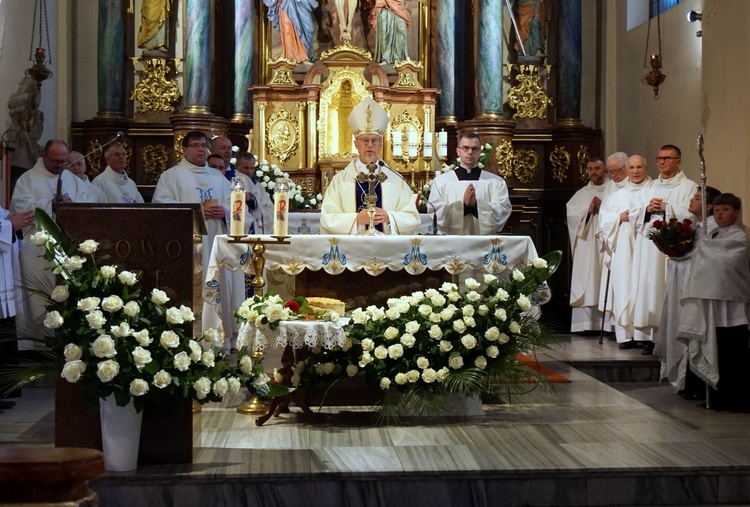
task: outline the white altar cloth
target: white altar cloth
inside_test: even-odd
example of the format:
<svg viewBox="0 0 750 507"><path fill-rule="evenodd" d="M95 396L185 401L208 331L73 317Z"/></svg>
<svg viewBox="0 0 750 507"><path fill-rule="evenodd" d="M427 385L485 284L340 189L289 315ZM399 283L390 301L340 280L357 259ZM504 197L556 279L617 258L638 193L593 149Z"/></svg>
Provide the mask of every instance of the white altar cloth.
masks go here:
<svg viewBox="0 0 750 507"><path fill-rule="evenodd" d="M308 211L306 212L290 212L288 216L289 222L289 234L295 235L316 234L320 234L320 212ZM420 213L420 223L417 229L417 234L432 234L433 226L433 215L428 213Z"/></svg>
<svg viewBox="0 0 750 507"><path fill-rule="evenodd" d="M341 318L338 322L320 321L281 321L278 328L274 330L267 328L258 328L252 323L243 323L240 327L236 348L240 349L245 346L251 351L262 351L270 346L283 347L289 345L296 349L304 347L320 347L331 350L334 346L342 346L346 340L344 326L349 322L349 318Z"/></svg>

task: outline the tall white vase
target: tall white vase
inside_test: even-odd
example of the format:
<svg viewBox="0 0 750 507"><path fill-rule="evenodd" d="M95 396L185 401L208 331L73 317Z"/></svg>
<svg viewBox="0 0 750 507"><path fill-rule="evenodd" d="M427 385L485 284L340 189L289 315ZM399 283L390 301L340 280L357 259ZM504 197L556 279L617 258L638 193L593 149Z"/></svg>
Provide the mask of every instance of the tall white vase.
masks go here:
<svg viewBox="0 0 750 507"><path fill-rule="evenodd" d="M100 399L100 413L103 451L105 458L105 470L110 471L131 471L137 468L140 437L143 413L136 413L132 400L124 407L117 406L114 396L109 396L105 400Z"/></svg>

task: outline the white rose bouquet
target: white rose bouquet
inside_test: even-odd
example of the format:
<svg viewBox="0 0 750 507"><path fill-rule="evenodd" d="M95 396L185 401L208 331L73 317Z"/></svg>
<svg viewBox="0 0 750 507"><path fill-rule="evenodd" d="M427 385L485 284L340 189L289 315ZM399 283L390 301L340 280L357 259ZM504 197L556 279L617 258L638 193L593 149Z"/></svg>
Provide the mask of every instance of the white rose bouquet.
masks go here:
<svg viewBox="0 0 750 507"><path fill-rule="evenodd" d="M180 403L189 397L202 402L221 400L227 392L237 392L253 373L243 375L228 366L225 359L222 334L215 330L208 330L200 337L192 338L190 333L195 315L187 306L170 305L170 297L158 288L143 296L135 273L101 263L106 259L97 257L98 243L90 239L77 245L67 237L44 211L36 209L37 232L31 239L32 243L45 249L45 258L53 263L58 284L48 296L47 313L44 325L54 333L46 338L46 345L53 355L63 361L61 376L69 382L82 385L85 399L98 404L98 399L114 395L118 405L124 406L132 399L138 412L148 403L163 404Z"/></svg>
<svg viewBox="0 0 750 507"><path fill-rule="evenodd" d="M467 278L464 290L451 283L388 301L387 308L370 307L353 310L347 332L350 343L346 350L318 351L307 358L299 386L322 380L333 381L345 376L362 376L367 384L380 389L383 395L380 416L395 417L406 409L414 414L438 412L447 394L473 395L498 392L509 383L536 373L518 361L517 354L550 343L551 337L530 313L537 288L552 275L560 262L561 252L557 251L515 270L505 279L486 274L482 282Z"/></svg>
<svg viewBox="0 0 750 507"><path fill-rule="evenodd" d="M289 174L283 171L275 164L270 165L265 160L256 165L255 176L261 184L267 191L272 201L277 179L282 178L288 178L290 187L288 192L291 210L306 210L319 209L322 202L322 194L305 190L294 182Z"/></svg>

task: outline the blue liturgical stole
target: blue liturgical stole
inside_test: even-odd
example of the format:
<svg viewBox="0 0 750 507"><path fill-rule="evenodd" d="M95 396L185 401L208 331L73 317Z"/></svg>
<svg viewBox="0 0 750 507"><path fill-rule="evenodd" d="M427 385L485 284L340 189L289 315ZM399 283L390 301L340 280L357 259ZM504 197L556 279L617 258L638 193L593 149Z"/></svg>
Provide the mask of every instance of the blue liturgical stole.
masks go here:
<svg viewBox="0 0 750 507"><path fill-rule="evenodd" d="M355 181L356 195L355 197L357 206L357 210L367 209L367 199L370 182L360 183ZM382 186L378 182L374 182L377 199L375 206L382 208ZM383 232L383 226L381 224L376 226L376 229Z"/></svg>

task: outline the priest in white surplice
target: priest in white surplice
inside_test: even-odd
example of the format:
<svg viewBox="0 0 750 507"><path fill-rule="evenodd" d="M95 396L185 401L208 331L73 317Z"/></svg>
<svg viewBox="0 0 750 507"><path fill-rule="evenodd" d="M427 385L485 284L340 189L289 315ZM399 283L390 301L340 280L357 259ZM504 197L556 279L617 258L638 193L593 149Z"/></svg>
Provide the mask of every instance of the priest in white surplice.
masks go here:
<svg viewBox="0 0 750 507"><path fill-rule="evenodd" d="M608 184L607 173L604 161L597 157L591 157L587 165L587 173L590 181L587 185L576 192L566 205L567 220L572 260L572 267L570 304L572 308L571 332L580 332L600 329L602 323L601 312L598 308L602 269L603 248L598 236L599 228L599 213L602 202L606 201L614 187Z"/></svg>
<svg viewBox="0 0 750 507"><path fill-rule="evenodd" d="M38 207L44 210L52 217L52 204L58 193L58 180L60 184L59 201L64 203L79 202L92 202L82 181L65 168L68 163L68 147L63 141L54 139L47 142L40 158L34 166L19 177L13 192L10 209L11 213L21 213ZM23 228L23 239L20 249L21 274L24 286L52 290L55 285L50 263L43 259L43 249L30 243L30 236L37 232L33 225ZM24 299L18 311L17 320L19 332L35 328L44 333L43 321L46 315L45 300L24 290ZM20 349L29 349L32 343L24 341L19 344ZM39 287L40 283L46 286Z"/></svg>
<svg viewBox="0 0 750 507"><path fill-rule="evenodd" d="M327 189L321 207L320 227L323 234L352 234L363 233L369 225L370 220L365 202L370 184L366 181L362 183L357 180L358 173L368 174L367 166L370 162L377 164L376 174L382 173L387 179L373 183L377 197L375 206L374 225L385 234L414 234L420 222L413 193L409 186L400 175L387 167L379 157L382 147L382 140L388 125L389 119L384 109L368 95L354 108L348 118L348 122L355 139L355 146L358 152L358 157L350 162L345 169L335 175Z"/></svg>
<svg viewBox="0 0 750 507"><path fill-rule="evenodd" d="M455 170L439 175L433 182L428 201L437 215L438 230L445 234L462 235L488 235L500 232L509 218L512 208L506 183L501 177L477 167L482 148L482 144L478 135L473 133L465 133L459 139L457 148L460 164Z"/></svg>
<svg viewBox="0 0 750 507"><path fill-rule="evenodd" d="M607 311L612 313L612 320L615 326L616 338L622 348L628 348L633 335L631 311L631 273L635 236L632 224L646 203L643 199L644 193L652 183L645 159L639 155L634 155L628 158L628 182L625 187L610 196L600 210L600 218L601 238L611 258L610 269L610 280L611 294L607 301Z"/></svg>
<svg viewBox="0 0 750 507"><path fill-rule="evenodd" d="M696 192L697 184L686 177L679 167L681 162L681 153L678 147L671 145L666 145L659 149L657 159L658 169L660 174L646 193L647 206L641 210L633 225L636 233L636 240L631 274L632 278L631 298L633 302L632 311L635 341L644 341L643 353L647 355L653 352L653 335L660 322L663 305L666 276L666 257L645 234L652 228L653 221L675 218L681 221L686 218L697 219L688 210L690 200Z"/></svg>
<svg viewBox="0 0 750 507"><path fill-rule="evenodd" d="M96 187L93 184L86 173L87 172L86 159L82 154L76 151L71 151L68 155L68 170L80 179L84 188L86 194L84 200L88 202L99 203L104 203L105 199L104 194Z"/></svg>
<svg viewBox="0 0 750 507"><path fill-rule="evenodd" d="M126 204L143 203L144 200L137 188L135 183L127 174L125 170L127 165L127 153L124 147L119 144L112 144L105 152L105 160L108 164L104 171L94 179L93 184L102 191L105 197L105 202Z"/></svg>

